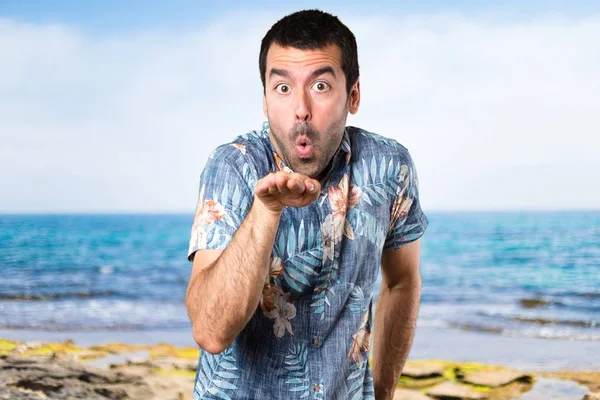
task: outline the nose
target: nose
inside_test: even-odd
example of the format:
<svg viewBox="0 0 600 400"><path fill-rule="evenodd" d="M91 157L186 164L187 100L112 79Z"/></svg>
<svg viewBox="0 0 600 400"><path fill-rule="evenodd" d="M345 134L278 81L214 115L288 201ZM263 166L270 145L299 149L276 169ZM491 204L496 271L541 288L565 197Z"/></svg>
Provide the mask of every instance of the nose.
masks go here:
<svg viewBox="0 0 600 400"><path fill-rule="evenodd" d="M304 90L301 90L297 92L295 109L296 119L297 122L306 122L310 121L311 117L311 109L310 98Z"/></svg>

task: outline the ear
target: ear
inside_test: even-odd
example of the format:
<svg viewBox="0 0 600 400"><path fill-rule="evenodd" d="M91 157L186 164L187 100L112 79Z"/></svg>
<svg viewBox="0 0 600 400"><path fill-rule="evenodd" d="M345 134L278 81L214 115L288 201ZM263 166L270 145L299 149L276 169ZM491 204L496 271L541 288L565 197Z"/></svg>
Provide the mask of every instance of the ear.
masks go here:
<svg viewBox="0 0 600 400"><path fill-rule="evenodd" d="M349 112L352 114L357 114L360 103L360 82L358 79L355 84L353 86L349 95Z"/></svg>
<svg viewBox="0 0 600 400"><path fill-rule="evenodd" d="M263 111L265 118L268 118L268 110L266 98L266 95L263 95Z"/></svg>

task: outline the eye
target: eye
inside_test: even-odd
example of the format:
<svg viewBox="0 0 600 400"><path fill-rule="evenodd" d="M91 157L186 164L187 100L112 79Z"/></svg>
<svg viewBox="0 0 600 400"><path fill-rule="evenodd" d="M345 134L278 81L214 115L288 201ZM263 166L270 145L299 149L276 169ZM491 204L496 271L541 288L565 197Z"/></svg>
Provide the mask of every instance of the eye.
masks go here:
<svg viewBox="0 0 600 400"><path fill-rule="evenodd" d="M326 91L331 87L326 82L322 81L318 81L314 83L312 87L318 92L322 92Z"/></svg>
<svg viewBox="0 0 600 400"><path fill-rule="evenodd" d="M278 93L283 94L287 94L290 90L290 89L289 85L283 83L278 85L277 85L275 89Z"/></svg>

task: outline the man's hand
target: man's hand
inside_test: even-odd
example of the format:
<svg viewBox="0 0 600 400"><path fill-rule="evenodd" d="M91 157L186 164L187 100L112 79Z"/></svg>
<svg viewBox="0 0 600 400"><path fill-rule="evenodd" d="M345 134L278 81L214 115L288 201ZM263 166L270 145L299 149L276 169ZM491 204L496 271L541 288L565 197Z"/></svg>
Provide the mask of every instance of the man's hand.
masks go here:
<svg viewBox="0 0 600 400"><path fill-rule="evenodd" d="M256 197L268 212L275 214L281 214L285 206L298 207L304 207L314 202L319 196L321 187L319 182L304 175L297 173L287 173L279 170L279 172L270 174L258 181L255 187L255 193Z"/></svg>
<svg viewBox="0 0 600 400"><path fill-rule="evenodd" d="M194 339L202 349L213 354L221 353L230 346L252 317L259 306L265 282L268 277L274 243L282 211L286 206L301 207L311 204L318 198L320 191L319 182L297 173L278 172L266 176L257 182L255 189L255 197L251 208L225 250L219 253L214 250L199 250L194 259L194 265L186 297L186 305L193 327Z"/></svg>

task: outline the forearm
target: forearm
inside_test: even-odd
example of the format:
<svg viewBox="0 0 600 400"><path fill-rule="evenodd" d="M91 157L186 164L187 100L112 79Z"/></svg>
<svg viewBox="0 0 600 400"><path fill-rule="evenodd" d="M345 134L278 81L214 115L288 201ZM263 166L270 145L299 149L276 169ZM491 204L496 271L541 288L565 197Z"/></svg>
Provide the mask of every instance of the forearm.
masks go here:
<svg viewBox="0 0 600 400"><path fill-rule="evenodd" d="M205 342L216 352L227 347L248 322L256 310L262 293L263 286L269 272L270 259L279 222L280 215L266 211L261 205L259 200L255 199L253 204L245 219L220 257L209 267L198 274L190 285L186 299L186 303L194 329L199 331Z"/></svg>
<svg viewBox="0 0 600 400"><path fill-rule="evenodd" d="M395 386L398 381L412 345L418 313L421 291L421 280L418 274L409 281L390 289L386 287L382 289L376 307L374 333L373 374L376 399L392 399Z"/></svg>

